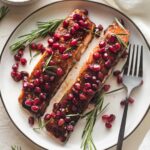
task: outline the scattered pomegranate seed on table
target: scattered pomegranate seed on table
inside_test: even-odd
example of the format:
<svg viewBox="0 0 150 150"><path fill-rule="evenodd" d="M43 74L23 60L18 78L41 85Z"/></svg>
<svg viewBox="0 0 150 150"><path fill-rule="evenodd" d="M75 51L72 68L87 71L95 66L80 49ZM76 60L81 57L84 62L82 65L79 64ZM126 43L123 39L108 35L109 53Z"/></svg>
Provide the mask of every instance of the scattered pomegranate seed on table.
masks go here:
<svg viewBox="0 0 150 150"><path fill-rule="evenodd" d="M103 87L103 89L105 92L109 91L110 87L110 85L109 84L105 84Z"/></svg>

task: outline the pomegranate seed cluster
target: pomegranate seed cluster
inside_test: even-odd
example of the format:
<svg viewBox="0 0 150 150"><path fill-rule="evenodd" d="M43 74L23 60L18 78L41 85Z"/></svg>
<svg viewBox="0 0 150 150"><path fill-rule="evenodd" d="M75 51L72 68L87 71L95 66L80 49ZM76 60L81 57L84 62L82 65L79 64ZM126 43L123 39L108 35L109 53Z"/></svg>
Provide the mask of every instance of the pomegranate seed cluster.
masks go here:
<svg viewBox="0 0 150 150"><path fill-rule="evenodd" d="M56 31L56 32L47 39L47 43L48 45L46 49L41 43L37 44L33 43L30 44L30 48L33 50L37 50L37 49L43 53L44 57L40 63L41 63L32 73L30 78L25 78L23 82L23 89L24 93L23 98L23 106L37 116L41 116L44 112L49 103L49 99L52 97L53 93L59 84L59 81L66 75L68 70L71 66L69 58L73 61L71 57L77 54L75 52L77 48L83 40L88 33L87 30L92 28L90 27L92 27L91 23L86 15L88 14L85 10L81 12L83 13L74 13L65 20L64 20L62 24ZM20 60L23 66L26 63L23 59ZM63 123L62 118L59 122L60 127ZM67 127L71 130L71 126Z"/></svg>
<svg viewBox="0 0 150 150"><path fill-rule="evenodd" d="M105 127L109 129L112 127L112 123L115 119L116 118L114 114L111 114L109 115L106 114L102 116L102 119L105 124Z"/></svg>
<svg viewBox="0 0 150 150"><path fill-rule="evenodd" d="M109 72L115 63L116 60L118 56L122 51L123 50L123 46L119 43L115 36L112 33L112 36L106 37L105 41L101 41L95 50L93 54L93 58L91 62L87 65L87 67L82 73L75 83L67 93L61 100L59 103L54 104L52 113L48 114L45 115L45 122L49 121L49 122L46 126L46 127L48 131L53 133L55 137L60 139L63 143L68 137L70 132L72 132L76 123L80 117L78 115L74 116L68 116L71 114L82 114L83 112L86 108L89 102L95 94L99 88L103 85L103 82L108 75ZM104 85L103 88L105 91L109 91L110 85ZM110 123L109 125L107 121L106 125L109 129Z"/></svg>

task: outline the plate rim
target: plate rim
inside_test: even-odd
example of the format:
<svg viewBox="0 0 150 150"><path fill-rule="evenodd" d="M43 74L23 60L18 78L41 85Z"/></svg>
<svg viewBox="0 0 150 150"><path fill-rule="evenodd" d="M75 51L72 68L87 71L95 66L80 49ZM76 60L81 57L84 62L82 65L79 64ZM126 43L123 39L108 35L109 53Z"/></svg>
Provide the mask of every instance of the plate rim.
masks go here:
<svg viewBox="0 0 150 150"><path fill-rule="evenodd" d="M62 0L58 0L60 1L56 1L45 5L37 9L31 13L20 22L13 30L6 41L0 54L0 63L1 65L1 61L3 54L3 53L10 39L18 28L29 18L36 13L41 10L52 5L54 5L58 3L63 3L66 1ZM140 29L136 24L136 22L135 24L133 20L132 22L132 19L125 14L119 10L109 5L99 2L90 0L87 0L83 2L89 3L93 3L96 4L101 5L108 8L118 12L119 13L130 21L135 27L139 32L143 38L148 48L148 49L150 53L150 43L149 45L148 41ZM11 117L11 116L8 111L4 103L4 101L2 95L1 88L0 90L0 97L5 110L9 118L13 124L22 134L24 136L31 142L37 146L43 149L47 150L47 149L32 140L30 137L23 133L23 131L22 131ZM136 130L143 121L147 114L150 109L150 105L149 105L144 115L143 116L143 117L136 126L129 134L124 137L124 140L128 138L129 136L133 134L135 130ZM117 145L117 143L107 148L106 150L111 148ZM74 1L81 1L83 0L71 0Z"/></svg>

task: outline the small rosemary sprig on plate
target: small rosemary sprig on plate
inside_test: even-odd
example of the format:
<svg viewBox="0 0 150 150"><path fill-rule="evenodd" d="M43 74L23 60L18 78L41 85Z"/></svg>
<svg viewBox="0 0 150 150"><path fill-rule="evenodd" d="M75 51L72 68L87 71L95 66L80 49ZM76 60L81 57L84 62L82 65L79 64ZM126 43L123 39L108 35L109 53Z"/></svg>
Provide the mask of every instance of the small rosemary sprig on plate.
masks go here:
<svg viewBox="0 0 150 150"><path fill-rule="evenodd" d="M42 121L42 119L40 117L38 120L38 127L32 129L37 132L38 131L43 129L50 121L50 120L46 122Z"/></svg>
<svg viewBox="0 0 150 150"><path fill-rule="evenodd" d="M119 20L117 19L119 18L115 18L116 23L124 30L126 31L126 30Z"/></svg>
<svg viewBox="0 0 150 150"><path fill-rule="evenodd" d="M11 145L11 150L22 150L21 146L13 145L12 147Z"/></svg>
<svg viewBox="0 0 150 150"><path fill-rule="evenodd" d="M38 28L34 30L33 29L30 33L19 37L19 40L14 43L10 46L10 50L13 52L15 52L21 47L24 45L28 45L30 43L34 40L41 37L43 38L44 37L48 34L51 33L51 34L55 32L55 31L62 21L62 19L58 19L56 20L52 20L48 22L38 22L37 24Z"/></svg>
<svg viewBox="0 0 150 150"><path fill-rule="evenodd" d="M104 102L103 93L102 96L99 96L99 93L98 93L93 97L96 98L96 103L94 109L93 109L87 113L83 116L82 117L82 118L86 117L86 123L82 136L82 141L81 148L83 148L83 150L96 150L95 144L94 144L92 136L92 132L96 121L98 115L104 111L108 105L106 105L103 109L103 100Z"/></svg>
<svg viewBox="0 0 150 150"><path fill-rule="evenodd" d="M74 46L70 47L63 52L65 53L70 52L76 49L77 47L78 46Z"/></svg>
<svg viewBox="0 0 150 150"><path fill-rule="evenodd" d="M4 6L3 5L0 9L0 22L8 12L9 11L8 7Z"/></svg>
<svg viewBox="0 0 150 150"><path fill-rule="evenodd" d="M120 35L114 34L116 37L119 43L124 45L126 49L128 46L119 36Z"/></svg>
<svg viewBox="0 0 150 150"><path fill-rule="evenodd" d="M31 58L29 63L31 63L33 59L34 58L42 53L39 51L37 52L32 56L32 53L30 53L30 56Z"/></svg>

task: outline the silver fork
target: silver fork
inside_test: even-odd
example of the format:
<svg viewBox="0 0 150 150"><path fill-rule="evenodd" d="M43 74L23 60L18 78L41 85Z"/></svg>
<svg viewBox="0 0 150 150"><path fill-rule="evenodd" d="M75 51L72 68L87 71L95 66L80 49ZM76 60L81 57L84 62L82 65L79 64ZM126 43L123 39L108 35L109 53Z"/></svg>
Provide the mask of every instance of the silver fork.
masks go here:
<svg viewBox="0 0 150 150"><path fill-rule="evenodd" d="M123 83L127 90L127 94L125 103L124 110L121 123L118 139L117 146L116 150L122 150L122 148L124 136L126 122L128 107L128 98L129 98L132 91L137 87L141 85L143 74L143 46L136 45L138 46L132 45L134 46L129 45L129 54L124 68L123 75Z"/></svg>

